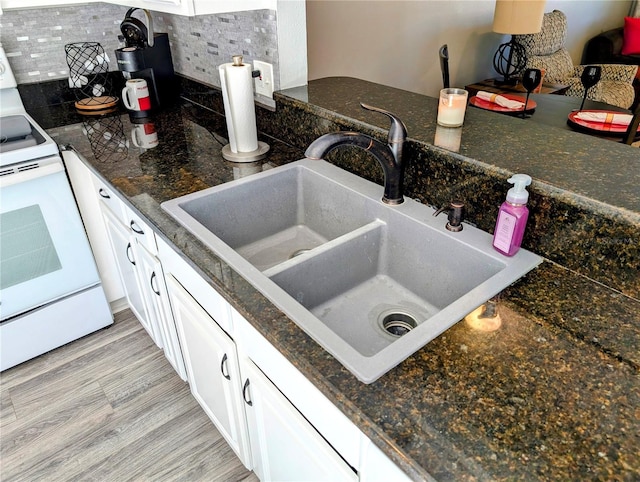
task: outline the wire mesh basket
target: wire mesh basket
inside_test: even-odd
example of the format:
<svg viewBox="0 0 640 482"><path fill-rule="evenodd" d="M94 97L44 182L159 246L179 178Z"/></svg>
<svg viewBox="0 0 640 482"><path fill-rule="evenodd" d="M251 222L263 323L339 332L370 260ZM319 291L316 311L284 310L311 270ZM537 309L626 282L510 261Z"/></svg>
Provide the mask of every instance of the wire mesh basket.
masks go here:
<svg viewBox="0 0 640 482"><path fill-rule="evenodd" d="M69 68L69 85L76 97L76 108L82 111L94 111L113 107L117 105L118 97L112 95L113 87L111 78L109 74L109 58L100 43L96 42L82 42L65 44L66 61Z"/></svg>
<svg viewBox="0 0 640 482"><path fill-rule="evenodd" d="M126 137L123 124L120 115L114 115L110 116L99 116L83 122L83 133L87 136L92 150L96 159L102 162L116 162L125 160L128 156L128 151L129 143Z"/></svg>

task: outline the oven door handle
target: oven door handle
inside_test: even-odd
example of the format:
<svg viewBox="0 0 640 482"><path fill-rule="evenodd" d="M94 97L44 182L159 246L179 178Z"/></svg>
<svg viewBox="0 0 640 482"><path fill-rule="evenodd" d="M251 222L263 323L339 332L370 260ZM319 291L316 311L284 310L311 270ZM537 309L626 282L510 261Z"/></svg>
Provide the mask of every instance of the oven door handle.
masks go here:
<svg viewBox="0 0 640 482"><path fill-rule="evenodd" d="M59 157L54 157L52 162L34 161L34 167L32 168L0 176L0 188L5 188L16 184L30 181L42 177L65 171Z"/></svg>

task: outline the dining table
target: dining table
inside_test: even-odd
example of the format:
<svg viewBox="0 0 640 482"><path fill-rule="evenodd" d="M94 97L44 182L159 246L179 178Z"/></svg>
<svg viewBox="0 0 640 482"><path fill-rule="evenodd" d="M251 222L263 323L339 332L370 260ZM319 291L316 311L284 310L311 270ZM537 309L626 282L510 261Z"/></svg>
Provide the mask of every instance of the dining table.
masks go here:
<svg viewBox="0 0 640 482"><path fill-rule="evenodd" d="M613 133L603 130L601 131L580 126L573 122L568 122L570 114L579 110L582 102L582 98L562 95L542 94L531 94L529 103L536 106L527 110L525 116L527 121L543 124L557 128L571 130L620 142L625 133ZM586 99L582 110L595 110L631 114L631 110L601 102ZM523 115L518 111L494 111L498 113L516 117ZM524 101L526 94L518 95ZM640 138L640 132L636 139Z"/></svg>

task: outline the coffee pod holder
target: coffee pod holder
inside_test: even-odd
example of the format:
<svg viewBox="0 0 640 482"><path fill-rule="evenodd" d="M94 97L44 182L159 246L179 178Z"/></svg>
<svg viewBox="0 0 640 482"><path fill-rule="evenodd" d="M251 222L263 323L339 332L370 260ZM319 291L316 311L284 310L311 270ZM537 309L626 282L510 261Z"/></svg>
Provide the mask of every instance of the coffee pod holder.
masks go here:
<svg viewBox="0 0 640 482"><path fill-rule="evenodd" d="M120 115L115 115L90 118L83 122L82 132L87 136L90 146L95 158L102 163L123 161L128 158L129 147L129 143L126 137L123 124Z"/></svg>
<svg viewBox="0 0 640 482"><path fill-rule="evenodd" d="M109 58L100 43L96 42L82 42L65 44L66 61L69 68L69 85L76 98L75 106L82 114L104 114L105 110L116 109L118 102L118 97L111 95L113 88L111 79L109 75Z"/></svg>

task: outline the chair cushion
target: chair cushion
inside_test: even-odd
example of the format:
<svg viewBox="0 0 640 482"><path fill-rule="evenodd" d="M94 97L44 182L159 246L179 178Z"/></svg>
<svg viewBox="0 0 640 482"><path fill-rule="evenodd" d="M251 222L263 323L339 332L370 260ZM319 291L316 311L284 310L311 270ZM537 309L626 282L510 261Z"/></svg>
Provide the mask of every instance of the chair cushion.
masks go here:
<svg viewBox="0 0 640 482"><path fill-rule="evenodd" d="M574 66L568 51L563 48L550 55L542 56L530 56L527 58L526 67L531 68L545 69L545 81L552 83L564 83L565 78L572 76L574 71Z"/></svg>
<svg viewBox="0 0 640 482"><path fill-rule="evenodd" d="M627 55L640 54L640 18L625 17L624 22L624 28L623 33L624 37L621 55Z"/></svg>
<svg viewBox="0 0 640 482"><path fill-rule="evenodd" d="M599 65L601 68L601 80L613 80L628 83L632 83L638 72L638 66L634 65L614 64L588 64L591 65ZM580 77L585 66L583 64L575 67L572 77Z"/></svg>
<svg viewBox="0 0 640 482"><path fill-rule="evenodd" d="M605 103L627 109L634 103L635 91L631 84L624 82L612 80L602 80L589 90L587 96L588 99ZM566 96L583 97L584 93L584 88L579 77L571 77L564 80L570 86L565 94Z"/></svg>
<svg viewBox="0 0 640 482"><path fill-rule="evenodd" d="M525 48L528 57L535 56L552 54L564 47L567 35L567 17L562 11L554 10L544 14L541 31L535 34L521 35L516 36L517 41Z"/></svg>

